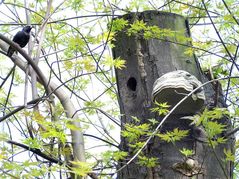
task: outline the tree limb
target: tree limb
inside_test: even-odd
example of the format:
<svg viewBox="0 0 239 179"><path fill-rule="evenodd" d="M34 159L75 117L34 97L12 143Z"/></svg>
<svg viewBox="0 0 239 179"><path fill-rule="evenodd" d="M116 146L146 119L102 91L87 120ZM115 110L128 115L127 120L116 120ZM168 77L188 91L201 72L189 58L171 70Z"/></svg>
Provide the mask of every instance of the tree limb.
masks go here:
<svg viewBox="0 0 239 179"><path fill-rule="evenodd" d="M48 94L49 94L51 90L48 85L48 81L47 80L40 69L39 68L35 63L31 57L17 44L12 41L4 36L5 35L0 34L0 39L2 40L14 48L14 50L18 51L28 62L32 67L37 74L39 79L42 83L47 93ZM14 62L14 58L10 58L13 59Z"/></svg>

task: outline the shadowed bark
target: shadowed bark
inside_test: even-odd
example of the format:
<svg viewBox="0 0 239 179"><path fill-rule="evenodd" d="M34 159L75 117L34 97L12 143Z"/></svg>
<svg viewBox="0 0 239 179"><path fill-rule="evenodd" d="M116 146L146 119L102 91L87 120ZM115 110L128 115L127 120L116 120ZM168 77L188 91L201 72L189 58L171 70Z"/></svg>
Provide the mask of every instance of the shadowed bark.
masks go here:
<svg viewBox="0 0 239 179"><path fill-rule="evenodd" d="M141 120L140 124L147 122L147 119L155 118L159 121L162 119L157 115L149 110L153 107L152 96L153 84L158 78L167 73L178 70L183 70L188 72L203 83L208 81L202 72L199 63L194 55L190 56L184 52L191 46L191 41L184 41L178 36L190 37L190 32L187 21L184 17L170 13L154 11L146 11L142 13L131 13L121 17L132 23L136 20L142 20L150 26L155 25L162 29L169 29L176 32L173 36L156 39L145 40L142 36L129 36L123 31L118 33L114 45L113 52L114 58L120 57L126 60L126 68L121 70L116 69L117 84L119 93L119 102L122 115L121 120L121 126L123 131L125 123L133 123L131 116L135 116ZM157 157L159 162L158 166L151 168L139 166L136 159L125 168L119 172L118 179L128 179L163 178L168 179L189 178L193 176L197 178L232 178L232 165L228 162L226 163L222 160L226 157L223 152L223 148L231 149L233 146L233 140L228 140L226 144L220 145L213 150L206 143L206 137L202 129L196 126L190 125L191 121L186 119L180 119L181 117L194 115L197 111L191 114L186 113L182 110L176 114L172 114L166 121L160 129L162 133L178 128L182 130L189 130L189 135L181 141L174 144L162 141L157 137L152 138L147 146L144 150L145 154L150 157ZM223 95L221 91L220 84L218 88L213 84L209 84L204 87L205 96L206 98L204 107L212 109L214 107L226 107L223 101ZM125 138L121 137L121 150L128 152L132 157L134 153L130 147L128 142ZM190 149L194 151L193 155L190 159L186 160L178 150L184 148ZM222 121L230 126L230 121L226 118ZM126 163L120 162L118 169ZM195 167L186 168L191 166Z"/></svg>

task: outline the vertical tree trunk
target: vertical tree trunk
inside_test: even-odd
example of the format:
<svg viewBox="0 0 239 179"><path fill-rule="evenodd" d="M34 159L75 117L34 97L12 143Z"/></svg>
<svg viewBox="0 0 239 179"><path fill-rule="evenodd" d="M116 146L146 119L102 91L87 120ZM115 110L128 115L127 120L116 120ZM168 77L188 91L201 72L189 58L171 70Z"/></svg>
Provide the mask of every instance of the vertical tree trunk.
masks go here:
<svg viewBox="0 0 239 179"><path fill-rule="evenodd" d="M113 50L114 58L120 57L126 60L126 68L122 70L116 69L116 73L119 96L119 101L121 113L124 114L121 119L122 129L124 129L124 124L133 122L131 116L135 116L140 119L142 124L148 119L154 118L161 120L159 116L149 110L153 107L152 97L153 84L156 80L163 75L169 72L177 70L184 70L195 76L202 83L207 80L202 73L198 62L195 56L189 56L184 53L190 44L190 42L182 43L177 36L177 32L173 38L163 40L155 39L146 40L138 37L130 37L123 31L117 35ZM179 119L185 115L182 110L180 114L175 114L170 116L163 125L160 131L163 132L172 130L175 128L190 130L190 134L185 138L176 144L168 143L161 141L157 138L153 138L147 146L145 150L148 156L157 157L159 161L159 166L152 168L141 167L137 163L137 158L119 173L118 178L121 179L135 178L139 179L148 178L163 178L167 179L180 178L188 178L194 175L198 178L231 178L231 168L230 163L223 163L222 159L224 158L223 149L232 147L232 142L229 140L225 145L221 145L213 150L204 142L197 139L204 137L200 129L189 125L191 121ZM163 29L168 29L182 33L186 37L190 37L190 33L187 21L184 17L170 13L154 11L146 11L142 13L133 13L125 15L121 18L127 19L131 24L136 19L145 21L150 26L155 25ZM194 151L193 159L200 168L193 172L191 171L183 172L176 168L176 164L183 162L183 155L178 151L184 147ZM203 88L205 89L206 102L205 106L215 106L224 107L222 93L215 104L215 97L218 90L213 88L212 83ZM121 149L130 153L132 157L133 154L126 140L122 136L121 141ZM118 168L125 164L121 163ZM221 167L223 165L224 172Z"/></svg>

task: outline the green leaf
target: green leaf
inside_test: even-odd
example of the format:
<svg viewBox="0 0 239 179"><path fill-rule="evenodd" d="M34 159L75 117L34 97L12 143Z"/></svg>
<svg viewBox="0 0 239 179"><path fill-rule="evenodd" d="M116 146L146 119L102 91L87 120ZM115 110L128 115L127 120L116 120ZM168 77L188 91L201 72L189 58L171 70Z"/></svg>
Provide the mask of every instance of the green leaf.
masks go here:
<svg viewBox="0 0 239 179"><path fill-rule="evenodd" d="M29 146L29 148L40 149L42 148L42 141L40 141L36 138L32 139L33 138L25 138L27 139L23 140L23 143Z"/></svg>
<svg viewBox="0 0 239 179"><path fill-rule="evenodd" d="M84 6L84 1L82 0L69 0L65 2L69 5L67 6L70 6L73 10L77 11L80 11Z"/></svg>
<svg viewBox="0 0 239 179"><path fill-rule="evenodd" d="M77 161L71 161L71 163L72 163L74 167L71 167L71 172L72 172L78 175L83 177L87 176L88 173L92 172L92 169L93 165L94 164L85 162Z"/></svg>
<svg viewBox="0 0 239 179"><path fill-rule="evenodd" d="M77 126L71 122L67 122L66 125L67 128L71 130L78 131L82 131L82 128L81 128Z"/></svg>
<svg viewBox="0 0 239 179"><path fill-rule="evenodd" d="M38 162L32 162L29 160L25 161L21 164L26 167L35 166L39 164Z"/></svg>
<svg viewBox="0 0 239 179"><path fill-rule="evenodd" d="M117 69L122 69L126 67L125 64L127 62L119 57L115 59L111 58L113 57L107 56L103 62L101 62L105 65L111 67L109 68L115 67Z"/></svg>
<svg viewBox="0 0 239 179"><path fill-rule="evenodd" d="M128 21L122 18L116 18L118 19L114 19L112 22L112 27L111 31L115 32L116 31L122 31L127 25L128 27ZM110 25L107 27L110 28Z"/></svg>
<svg viewBox="0 0 239 179"><path fill-rule="evenodd" d="M102 108L104 105L104 103L98 100L96 101L85 101L84 104L86 108L85 111L91 115L95 114L95 108Z"/></svg>
<svg viewBox="0 0 239 179"><path fill-rule="evenodd" d="M66 37L68 38L64 40L69 44L67 45L68 47L64 52L66 55L67 53L71 54L72 57L73 55L73 54L78 52L79 53L83 53L85 50L85 42L79 35L75 35L75 36Z"/></svg>
<svg viewBox="0 0 239 179"><path fill-rule="evenodd" d="M1 151L0 154L0 161L7 159L7 153L5 151Z"/></svg>
<svg viewBox="0 0 239 179"><path fill-rule="evenodd" d="M121 160L125 159L125 158L128 154L128 152L120 151L115 151L114 153L113 151L113 156L114 160L118 161Z"/></svg>
<svg viewBox="0 0 239 179"><path fill-rule="evenodd" d="M0 141L3 142L1 141L6 141L8 138L8 134L6 133L0 133Z"/></svg>
<svg viewBox="0 0 239 179"><path fill-rule="evenodd" d="M133 150L134 148L135 153L136 152L140 149L142 148L145 143L146 142L136 142L133 144L129 144L129 145Z"/></svg>
<svg viewBox="0 0 239 179"><path fill-rule="evenodd" d="M140 20L136 20L133 24L130 24L130 27L127 31L128 36L135 35L139 34L137 33L142 33L146 28L146 23L142 20L138 21Z"/></svg>
<svg viewBox="0 0 239 179"><path fill-rule="evenodd" d="M130 142L136 142L139 138L140 136L145 135L149 132L150 126L150 124L147 124L145 123L137 126L132 124L125 124L125 130L122 130L121 133L122 136L127 138L129 141Z"/></svg>
<svg viewBox="0 0 239 179"><path fill-rule="evenodd" d="M212 148L215 148L217 145L225 143L225 142L228 140L222 137L219 137L215 139L208 138L208 144L211 145Z"/></svg>
<svg viewBox="0 0 239 179"><path fill-rule="evenodd" d="M193 150L188 149L184 148L182 150L178 150L186 157L188 157L194 154Z"/></svg>
<svg viewBox="0 0 239 179"><path fill-rule="evenodd" d="M229 111L225 108L216 108L214 109L209 111L208 109L205 109L201 115L198 114L193 117L193 123L194 123L198 126L202 124L204 126L206 126L209 120L210 121L219 120L223 118L225 116L226 116L230 115ZM208 124L211 125L213 124Z"/></svg>
<svg viewBox="0 0 239 179"><path fill-rule="evenodd" d="M169 110L170 105L167 104L167 102L163 103L158 103L156 100L155 103L156 107L154 107L150 109L152 112L156 112L160 115L165 115L169 112L168 108Z"/></svg>
<svg viewBox="0 0 239 179"><path fill-rule="evenodd" d="M185 49L184 54L188 56L188 57L192 57L194 54L195 53L194 48L189 47Z"/></svg>
<svg viewBox="0 0 239 179"><path fill-rule="evenodd" d="M136 123L140 122L140 119L136 118L138 117L132 116L131 117Z"/></svg>
<svg viewBox="0 0 239 179"><path fill-rule="evenodd" d="M164 134L156 134L156 137L157 135L160 139L165 141L169 143L169 142L176 143L174 142L178 141L187 136L189 131L187 130L180 130L177 128L176 127L173 131L169 131Z"/></svg>
<svg viewBox="0 0 239 179"><path fill-rule="evenodd" d="M226 161L230 161L234 162L236 157L234 154L235 153L231 153L233 152L229 149L224 149L224 153L226 156Z"/></svg>
<svg viewBox="0 0 239 179"><path fill-rule="evenodd" d="M156 119L152 118L154 119L146 119L153 125L160 123L156 120Z"/></svg>
<svg viewBox="0 0 239 179"><path fill-rule="evenodd" d="M137 163L142 166L151 167L159 166L158 165L158 158L154 157L139 156L138 157L139 159Z"/></svg>
<svg viewBox="0 0 239 179"><path fill-rule="evenodd" d="M43 131L42 133L42 137L45 138L56 138L60 140L63 144L66 142L66 135L64 131L58 131L57 129L53 128L51 130L47 131Z"/></svg>
<svg viewBox="0 0 239 179"><path fill-rule="evenodd" d="M225 129L226 125L221 124L215 121L206 121L208 122L203 122L203 125L205 129L207 136L207 137L211 139L215 137L214 136L221 134L224 130L225 132Z"/></svg>

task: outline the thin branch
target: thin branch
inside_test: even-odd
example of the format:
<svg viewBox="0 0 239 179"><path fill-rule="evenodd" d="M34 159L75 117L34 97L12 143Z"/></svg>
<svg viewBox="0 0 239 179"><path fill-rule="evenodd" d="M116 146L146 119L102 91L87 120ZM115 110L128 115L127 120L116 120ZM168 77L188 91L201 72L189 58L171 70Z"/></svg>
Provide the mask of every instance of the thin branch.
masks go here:
<svg viewBox="0 0 239 179"><path fill-rule="evenodd" d="M90 134L86 134L85 132L84 136L86 136L90 137L95 138L104 142L117 148L119 148L119 146L115 145L115 144L101 138Z"/></svg>
<svg viewBox="0 0 239 179"><path fill-rule="evenodd" d="M236 128L226 133L223 137L227 138L232 135L236 133L238 130L239 132L239 127L236 127Z"/></svg>
<svg viewBox="0 0 239 179"><path fill-rule="evenodd" d="M1 172L11 177L12 178L19 179L19 177L17 177L4 171L5 170L0 169Z"/></svg>
<svg viewBox="0 0 239 179"><path fill-rule="evenodd" d="M5 107L6 107L10 96L11 91L13 84L14 79L15 69L16 69L14 65L14 68L12 69L14 69L12 73L12 78L10 84L10 88L9 86L8 92L4 106ZM4 111L4 113L5 113L5 112Z"/></svg>
<svg viewBox="0 0 239 179"><path fill-rule="evenodd" d="M232 13L226 2L223 0L222 1L223 3L226 8L230 14L233 18L234 20L237 24L238 26L239 24L239 22L236 18Z"/></svg>
<svg viewBox="0 0 239 179"><path fill-rule="evenodd" d="M9 77L13 72L15 69L16 65L14 63L14 65L11 69L7 75L3 80L2 84L0 85L0 89L1 89Z"/></svg>
<svg viewBox="0 0 239 179"><path fill-rule="evenodd" d="M44 18L42 15L37 12L32 10L32 9L26 7L19 4L9 3L3 3L6 5L10 5L19 7L29 11L36 14L41 17ZM18 24L6 24L9 25L20 25ZM25 22L24 24L20 24L23 25L27 25Z"/></svg>
<svg viewBox="0 0 239 179"><path fill-rule="evenodd" d="M229 93L230 83L231 85L231 79L229 79L227 83L226 91L225 98L225 103L227 101L227 97ZM229 75L230 77L233 71L234 63L232 63L230 68ZM239 48L239 44L238 43L236 51L234 57L235 55L235 59L236 59Z"/></svg>
<svg viewBox="0 0 239 179"><path fill-rule="evenodd" d="M92 18L99 17L97 18L108 17L112 17L113 15L111 14L100 14L94 15L93 13L93 15L77 16L67 18L51 21L47 22L47 24L51 24L60 23L67 21L77 19L88 18ZM0 25L11 26L17 26L22 25L20 26L28 25L25 23L16 23L18 24L12 23L0 23ZM118 17L123 16L121 15L117 14L119 15L114 14L114 18L115 17ZM32 25L41 25L41 23L32 23ZM44 17L42 16L41 16L42 18Z"/></svg>
<svg viewBox="0 0 239 179"><path fill-rule="evenodd" d="M35 154L36 154L41 157L49 161L60 165L64 164L64 162L55 158L51 157L48 155L42 152L41 151L40 149L32 148L29 147L29 146L19 143L15 141L9 140L6 141L6 142L12 145L15 145L22 148L32 152Z"/></svg>
<svg viewBox="0 0 239 179"><path fill-rule="evenodd" d="M194 6L184 2L183 1L173 0L174 2L188 6L199 10L206 10L200 7ZM219 16L221 16L221 14L217 12L213 11L207 11L214 14L215 14Z"/></svg>
<svg viewBox="0 0 239 179"><path fill-rule="evenodd" d="M2 117L0 117L0 122L4 121L4 120L18 112L24 109L25 108L27 107L24 105L21 106L7 114ZM27 106L31 105L35 105L39 103L41 101L45 99L41 97L42 98L38 98L27 103Z"/></svg>
<svg viewBox="0 0 239 179"><path fill-rule="evenodd" d="M239 71L239 68L236 64L233 57L232 56L230 52L226 46L220 34L213 21L210 15L206 5L204 1L205 0L202 0L203 5L206 12L210 20L217 35L221 42L221 43L226 51L227 54L230 58L232 63L235 64L236 67Z"/></svg>

